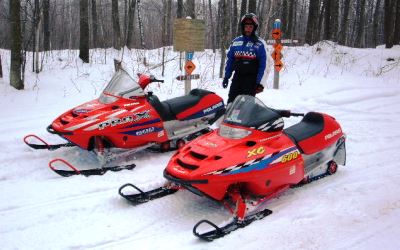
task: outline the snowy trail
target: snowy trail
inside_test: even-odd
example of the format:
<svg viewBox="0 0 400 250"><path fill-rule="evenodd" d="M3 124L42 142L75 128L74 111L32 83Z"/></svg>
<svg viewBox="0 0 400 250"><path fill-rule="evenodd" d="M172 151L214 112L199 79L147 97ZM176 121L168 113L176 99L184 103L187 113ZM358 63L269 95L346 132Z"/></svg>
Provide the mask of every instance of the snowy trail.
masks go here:
<svg viewBox="0 0 400 250"><path fill-rule="evenodd" d="M398 127L400 120L400 68L376 78L376 72L384 64L387 54L400 59L400 48L388 51L381 49L369 51L340 48L348 53L348 57L341 59L345 65L332 63L333 52L324 47L322 54L314 54L313 47L297 47L287 51L284 59L293 64L282 76L282 90L268 89L258 96L265 104L278 108L287 108L297 112L320 111L331 115L337 119L347 135L347 166L339 168L338 173L299 188L289 190L267 204L273 214L212 243L205 243L192 236L193 225L201 219L208 219L218 224L230 220L230 214L219 204L185 191L134 207L118 195L118 188L129 181L145 191L165 183L162 172L173 152L164 154L145 152L135 154L136 167L132 171L108 172L103 176L62 178L48 169L47 164L53 158L62 157L83 168L96 166L95 157L76 148L61 149L53 152L29 149L21 140L26 134L35 133L52 143L60 143L62 139L46 133L45 128L56 116L72 107L96 97L111 73L112 65L79 66L83 75L77 76L75 66L62 69L63 65L54 64L39 77L38 88L29 87L24 92L18 92L1 83L0 102L5 108L1 111L0 128L0 233L3 249L197 249L231 249L241 247L254 249L400 249L398 221L400 221L400 164L400 131ZM160 88L154 87L153 91L163 100L179 94L174 83L167 82ZM206 80L206 84L226 99L227 91L219 87L219 81ZM174 78L175 66L171 63L165 80ZM287 126L299 122L299 117L285 121ZM26 78L33 84L37 80L32 74Z"/></svg>

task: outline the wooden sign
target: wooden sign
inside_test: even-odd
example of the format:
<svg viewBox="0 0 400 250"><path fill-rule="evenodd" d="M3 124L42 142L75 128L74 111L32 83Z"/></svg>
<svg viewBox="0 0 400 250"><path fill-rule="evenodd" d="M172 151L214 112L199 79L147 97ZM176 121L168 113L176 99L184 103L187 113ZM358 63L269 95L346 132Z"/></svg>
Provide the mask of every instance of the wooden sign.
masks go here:
<svg viewBox="0 0 400 250"><path fill-rule="evenodd" d="M191 75L181 75L176 77L176 79L180 81L187 80L199 79L200 77L200 75L198 74L195 74Z"/></svg>
<svg viewBox="0 0 400 250"><path fill-rule="evenodd" d="M275 49L271 55L274 61L280 61L282 58L282 53L281 55L280 51L277 51Z"/></svg>
<svg viewBox="0 0 400 250"><path fill-rule="evenodd" d="M299 40L297 39L280 39L280 43L286 45L293 45L291 46L298 44L299 44ZM266 40L266 42L268 45L272 45L275 44L276 41L273 39L270 39Z"/></svg>
<svg viewBox="0 0 400 250"><path fill-rule="evenodd" d="M284 66L282 62L280 61L276 61L274 65L276 71L279 72L283 67Z"/></svg>
<svg viewBox="0 0 400 250"><path fill-rule="evenodd" d="M276 40L280 39L281 37L282 32L281 31L280 29L275 29L273 30L272 31L272 37Z"/></svg>
<svg viewBox="0 0 400 250"><path fill-rule="evenodd" d="M179 51L183 52L188 51L204 51L205 47L205 20L189 19L176 19L174 23L173 43L174 51Z"/></svg>
<svg viewBox="0 0 400 250"><path fill-rule="evenodd" d="M193 72L196 67L194 63L191 61L186 61L186 62L184 67L187 74L189 75Z"/></svg>

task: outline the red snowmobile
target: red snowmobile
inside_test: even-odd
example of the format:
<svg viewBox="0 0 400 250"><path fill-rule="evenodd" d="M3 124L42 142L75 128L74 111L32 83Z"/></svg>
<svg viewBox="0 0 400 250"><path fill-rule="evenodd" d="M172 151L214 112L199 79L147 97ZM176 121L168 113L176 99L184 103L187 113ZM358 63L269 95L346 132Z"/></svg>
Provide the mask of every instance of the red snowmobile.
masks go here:
<svg viewBox="0 0 400 250"><path fill-rule="evenodd" d="M141 203L173 193L180 189L185 189L202 196L221 202L235 215L231 223L220 227L207 220L202 220L194 226L193 232L197 237L209 241L223 236L237 229L245 226L272 213L269 209L265 209L265 202L291 187L298 187L312 181L335 173L339 165L345 165L346 154L345 145L345 136L338 122L332 117L326 114L314 112L310 112L306 114L293 113L288 110L277 110L266 107L259 99L249 96L239 96L228 109L223 121L219 128L200 137L187 144L175 153L164 171L164 177L169 180L168 185L146 192L131 184L124 184L119 191L120 195L135 204ZM303 116L302 120L298 123L285 129L282 117ZM198 233L198 226L204 223L212 226L215 229L204 233ZM134 194L127 188L138 190Z"/></svg>
<svg viewBox="0 0 400 250"><path fill-rule="evenodd" d="M148 75L140 74L138 82L131 78L128 73L123 70L118 70L110 81L99 98L80 105L64 113L58 117L47 127L47 131L60 136L69 142L64 144L51 145L35 135L29 135L24 138L24 142L32 148L53 150L61 147L76 146L86 150L93 151L102 156L111 154L114 156L122 152L130 154L139 150L150 147L163 151L182 147L185 143L208 131L211 124L224 114L225 108L222 98L210 91L199 89L193 89L188 95L174 98L162 102L151 92L144 93L146 86L153 82L164 82ZM86 175L101 174L108 170L118 171L124 168L133 169L134 163L126 166L105 167L80 171L67 162L61 159L56 159L48 163L51 169L64 176L76 174L82 174ZM54 162L62 162L73 170L59 170L54 167ZM30 142L34 137L42 144L34 144Z"/></svg>

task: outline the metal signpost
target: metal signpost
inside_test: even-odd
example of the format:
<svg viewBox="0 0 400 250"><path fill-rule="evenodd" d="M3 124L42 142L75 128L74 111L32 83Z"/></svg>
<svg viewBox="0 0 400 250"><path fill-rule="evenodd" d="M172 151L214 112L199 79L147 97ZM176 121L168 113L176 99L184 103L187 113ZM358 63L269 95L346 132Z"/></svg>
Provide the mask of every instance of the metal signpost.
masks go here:
<svg viewBox="0 0 400 250"><path fill-rule="evenodd" d="M281 41L281 34L282 36L281 27L281 23L280 19L276 19L274 23L272 32L272 36L275 40L275 43L273 44L274 50L271 55L274 61L274 81L273 86L274 90L279 88L279 73L283 67L283 63L281 62L282 56L281 49L282 51L283 47Z"/></svg>
<svg viewBox="0 0 400 250"><path fill-rule="evenodd" d="M203 20L189 19L176 19L174 26L174 39L173 43L175 51L185 52L185 75L176 77L177 80L184 80L185 84L185 96L189 93L191 89L191 79L198 79L201 77L198 75L192 75L192 73L196 67L192 60L194 55L194 51L204 51L205 37L205 23Z"/></svg>

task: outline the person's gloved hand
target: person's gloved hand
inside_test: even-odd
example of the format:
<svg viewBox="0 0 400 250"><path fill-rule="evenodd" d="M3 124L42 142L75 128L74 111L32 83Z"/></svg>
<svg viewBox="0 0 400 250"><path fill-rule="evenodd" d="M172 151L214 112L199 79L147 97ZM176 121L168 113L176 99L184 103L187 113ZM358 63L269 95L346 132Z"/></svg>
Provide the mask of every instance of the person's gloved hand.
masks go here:
<svg viewBox="0 0 400 250"><path fill-rule="evenodd" d="M222 83L223 88L227 88L228 87L229 79L228 78L224 78L223 82Z"/></svg>
<svg viewBox="0 0 400 250"><path fill-rule="evenodd" d="M256 87L256 94L263 92L264 88L263 85L259 84L257 84Z"/></svg>

